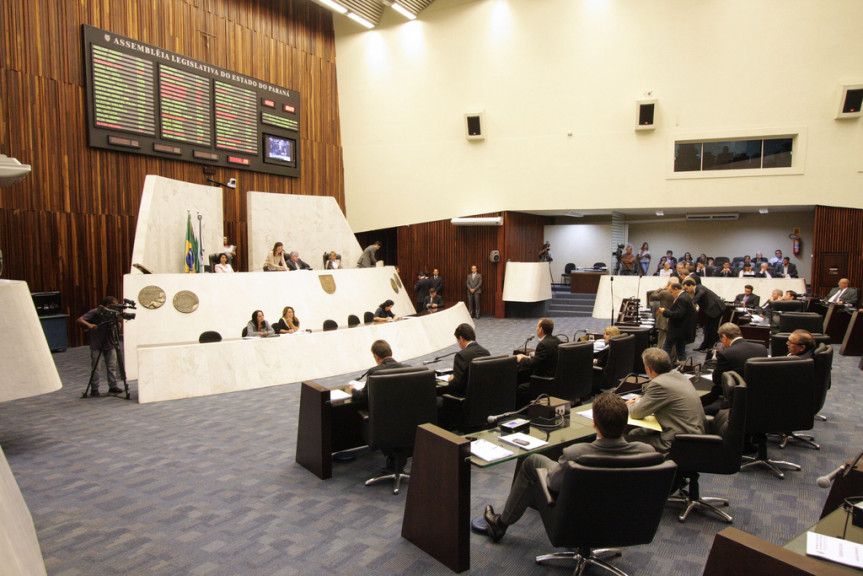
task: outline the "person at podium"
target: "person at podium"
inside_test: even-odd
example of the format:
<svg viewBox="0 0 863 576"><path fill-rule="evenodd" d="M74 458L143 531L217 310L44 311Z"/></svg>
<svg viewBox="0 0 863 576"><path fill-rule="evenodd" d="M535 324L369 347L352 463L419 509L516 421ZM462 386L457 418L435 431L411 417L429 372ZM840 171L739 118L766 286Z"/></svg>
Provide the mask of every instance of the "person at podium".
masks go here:
<svg viewBox="0 0 863 576"><path fill-rule="evenodd" d="M391 311L394 304L393 300L387 299L375 310L373 322L376 323L383 323L395 321L395 314Z"/></svg>

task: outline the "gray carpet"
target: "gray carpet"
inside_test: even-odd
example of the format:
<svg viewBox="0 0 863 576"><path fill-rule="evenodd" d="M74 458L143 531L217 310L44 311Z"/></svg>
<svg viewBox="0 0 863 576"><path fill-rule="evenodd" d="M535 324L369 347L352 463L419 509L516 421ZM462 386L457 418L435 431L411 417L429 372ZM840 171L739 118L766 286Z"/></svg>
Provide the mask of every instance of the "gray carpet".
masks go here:
<svg viewBox="0 0 863 576"><path fill-rule="evenodd" d="M294 462L299 389L298 383L258 390L144 405L131 401L115 398L80 398L90 369L87 349L78 348L54 355L64 388L49 395L0 404L0 442L34 518L48 573L53 576L146 575L442 574L451 572L399 536L406 490L396 497L386 484L367 488L362 483L382 466L383 457L363 449L355 462L335 465L333 478L323 482ZM835 355L834 378L824 411L830 420L816 423L814 433L824 447L819 451L793 445L782 451L772 444L770 453L801 464L803 469L780 480L762 471L745 471L733 476L702 476L702 494L730 497L734 526L780 545L816 521L827 492L816 487L815 480L862 449L863 430L855 390L863 380L857 359ZM683 525L676 520L677 510L669 507L652 545L630 548L614 563L632 574L701 574L714 534L727 525L696 513ZM471 535L471 572L491 575L568 574L566 569L535 566L533 557L551 550L537 514L529 511L498 545L479 535ZM534 332L535 320L483 318L477 322L479 341L494 353L509 353ZM512 477L513 463L482 470L472 469L472 512L479 515L487 502L502 507ZM559 318L557 331L571 335L580 327L599 332L606 323L597 319ZM334 387L356 374L321 381Z"/></svg>

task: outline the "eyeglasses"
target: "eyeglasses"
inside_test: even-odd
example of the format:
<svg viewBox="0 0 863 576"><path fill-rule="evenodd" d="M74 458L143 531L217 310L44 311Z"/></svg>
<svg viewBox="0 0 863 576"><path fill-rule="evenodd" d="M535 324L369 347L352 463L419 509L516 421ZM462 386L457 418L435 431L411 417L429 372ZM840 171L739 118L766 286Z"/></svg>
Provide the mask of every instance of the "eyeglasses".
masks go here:
<svg viewBox="0 0 863 576"><path fill-rule="evenodd" d="M803 344L799 342L797 342L791 341L790 338L787 342L788 345L791 346L803 346Z"/></svg>

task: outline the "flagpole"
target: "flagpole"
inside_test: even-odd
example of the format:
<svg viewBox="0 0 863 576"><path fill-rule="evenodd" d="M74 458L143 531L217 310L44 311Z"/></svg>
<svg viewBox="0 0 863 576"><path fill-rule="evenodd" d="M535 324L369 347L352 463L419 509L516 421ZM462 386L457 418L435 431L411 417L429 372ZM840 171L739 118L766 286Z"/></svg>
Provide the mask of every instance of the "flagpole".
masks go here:
<svg viewBox="0 0 863 576"><path fill-rule="evenodd" d="M203 262L204 250L203 246L202 223L202 216L200 212L197 212L197 216L199 224L199 231L198 242L199 246L198 263L198 272L203 272Z"/></svg>

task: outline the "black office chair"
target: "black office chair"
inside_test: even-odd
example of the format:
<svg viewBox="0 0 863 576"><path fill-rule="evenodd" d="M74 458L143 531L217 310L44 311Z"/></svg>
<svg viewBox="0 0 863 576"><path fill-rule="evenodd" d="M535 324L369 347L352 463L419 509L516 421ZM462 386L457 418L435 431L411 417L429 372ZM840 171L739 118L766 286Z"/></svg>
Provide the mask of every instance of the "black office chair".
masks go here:
<svg viewBox="0 0 863 576"><path fill-rule="evenodd" d="M594 564L620 576L627 576L624 572L600 558L600 548L648 544L653 540L663 513L666 500L677 466L656 453L620 456L585 455L569 465L564 473L559 494L554 497L549 489L546 469L538 469L538 481L532 487L535 502L551 544L556 547L565 547L573 550L540 556L535 559L538 564L568 559L576 563L574 575L581 575L587 566ZM619 556L620 549L611 549L606 552Z"/></svg>
<svg viewBox="0 0 863 576"><path fill-rule="evenodd" d="M369 311L365 311L363 317L363 321L365 324L369 324L374 322L374 313Z"/></svg>
<svg viewBox="0 0 863 576"><path fill-rule="evenodd" d="M726 372L721 379L725 397L730 399L730 407L728 413L709 421L709 429L707 434L677 434L672 443L668 457L678 465L678 474L689 480L688 486L669 498L669 502L683 504L685 508L678 518L680 522L684 522L692 510L697 509L712 512L728 523L733 523L733 518L716 506L729 506L727 499L700 496L699 473L731 475L737 473L741 467L745 430L747 402L745 381L735 372Z"/></svg>
<svg viewBox="0 0 863 576"><path fill-rule="evenodd" d="M650 347L651 341L651 336L652 328L636 326L617 326L622 334L632 334L635 338L635 342L633 356L633 363L630 371L637 374L644 374L645 371L641 355L646 348Z"/></svg>
<svg viewBox="0 0 863 576"><path fill-rule="evenodd" d="M365 481L366 487L387 480L394 480L394 494L398 494L401 481L409 479L409 474L403 473L407 460L412 454L417 426L427 423L437 424L436 384L434 372L424 368L401 368L380 371L368 377L366 386L368 390L368 412L360 411L363 438L372 450L381 450L393 463L393 472Z"/></svg>
<svg viewBox="0 0 863 576"><path fill-rule="evenodd" d="M221 342L222 338L220 333L215 331L206 331L201 333L199 337L199 343L210 343ZM245 335L246 327L244 329L244 337Z"/></svg>
<svg viewBox="0 0 863 576"><path fill-rule="evenodd" d="M607 268L607 264L604 262L596 262L592 265L594 270L599 270Z"/></svg>
<svg viewBox="0 0 863 576"><path fill-rule="evenodd" d="M715 258L714 259L714 267L718 270L722 268L725 262L730 262L729 258L724 256L720 256Z"/></svg>
<svg viewBox="0 0 863 576"><path fill-rule="evenodd" d="M576 267L574 263L567 263L564 268L564 271L561 276L561 285L565 285L565 284L570 282L570 277L572 272Z"/></svg>
<svg viewBox="0 0 863 576"><path fill-rule="evenodd" d="M219 264L219 260L222 253L217 253L213 254L208 254L208 265L205 265L205 272L210 272L210 273L214 272L216 264Z"/></svg>
<svg viewBox="0 0 863 576"><path fill-rule="evenodd" d="M360 325L360 320L358 316L353 314L350 314L347 319L348 327L354 327Z"/></svg>
<svg viewBox="0 0 863 576"><path fill-rule="evenodd" d="M461 398L450 394L444 394L441 418L444 427L465 432L481 428L488 427L488 417L516 410L517 382L517 357L503 355L501 356L475 358L471 361L465 397Z"/></svg>
<svg viewBox="0 0 863 576"><path fill-rule="evenodd" d="M815 410L814 400L819 385L816 379L814 359L780 358L754 358L747 360L744 369L744 377L748 390L748 404L746 434L752 437L758 451L756 457L744 456L743 470L761 464L781 479L785 477L779 466L800 470L800 466L790 462L772 460L767 456L766 434L782 434L790 430L798 431L813 429Z"/></svg>
<svg viewBox="0 0 863 576"><path fill-rule="evenodd" d="M731 268L734 270L735 274L738 274L743 265L744 257L734 257L731 262Z"/></svg>
<svg viewBox="0 0 863 576"><path fill-rule="evenodd" d="M788 338L790 337L790 332L779 332L770 335L770 355L773 357L787 356L788 352L787 345ZM825 334L812 334L814 340L817 348L819 344L825 344L829 345L831 342L830 336Z"/></svg>
<svg viewBox="0 0 863 576"><path fill-rule="evenodd" d="M619 384L620 380L632 371L635 342L635 336L631 334L623 334L609 338L608 344L610 348L605 367L594 366L593 391L598 393L599 391L614 388Z"/></svg>
<svg viewBox="0 0 863 576"><path fill-rule="evenodd" d="M554 377L531 375L530 381L529 396L531 400L542 394L571 401L575 406L590 397L592 392L593 354L593 341L575 342L563 344L558 347L558 359Z"/></svg>
<svg viewBox="0 0 863 576"><path fill-rule="evenodd" d="M248 326L247 326L242 329L241 336L242 338L246 338L248 334Z"/></svg>
<svg viewBox="0 0 863 576"><path fill-rule="evenodd" d="M329 331L338 329L338 325L336 321L328 319L323 322L323 330L325 331Z"/></svg>
<svg viewBox="0 0 863 576"><path fill-rule="evenodd" d="M786 312L780 315L779 324L779 332L791 332L797 329L803 329L813 333L824 333L824 317L817 313L813 312Z"/></svg>
<svg viewBox="0 0 863 576"><path fill-rule="evenodd" d="M813 359L815 363L815 378L817 383L813 400L816 418L823 407L826 400L827 392L831 386L833 354L833 347L828 343L820 343L813 353ZM796 441L820 450L820 445L815 440L813 435L794 431L783 434L780 440L780 448L784 449L790 441ZM827 420L823 416L818 419Z"/></svg>
<svg viewBox="0 0 863 576"><path fill-rule="evenodd" d="M777 300L770 302L769 309L776 312L803 312L805 309L805 302L801 300Z"/></svg>

